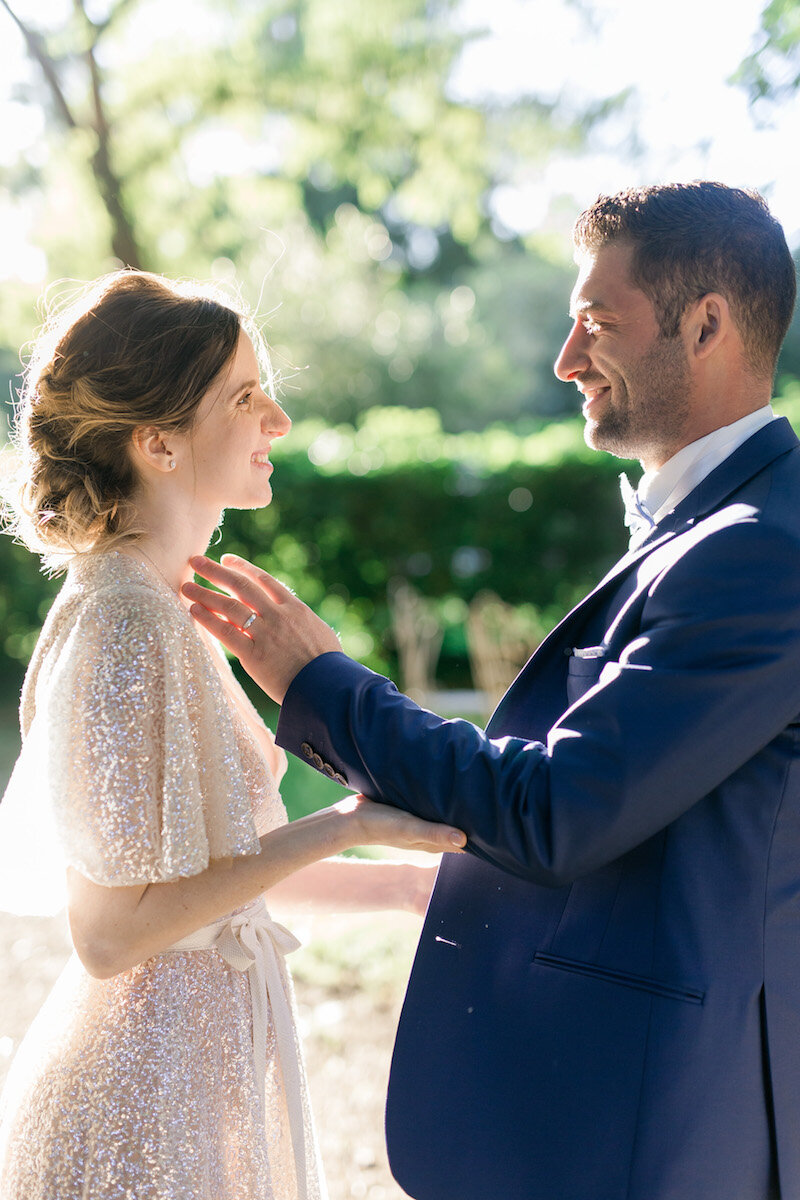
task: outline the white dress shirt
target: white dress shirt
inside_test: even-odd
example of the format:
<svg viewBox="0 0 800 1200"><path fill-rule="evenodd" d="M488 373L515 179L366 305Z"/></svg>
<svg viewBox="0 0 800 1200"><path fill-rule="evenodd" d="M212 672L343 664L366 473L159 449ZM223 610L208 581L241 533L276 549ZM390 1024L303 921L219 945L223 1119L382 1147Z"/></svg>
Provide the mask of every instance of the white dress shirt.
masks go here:
<svg viewBox="0 0 800 1200"><path fill-rule="evenodd" d="M644 474L637 488L638 501L655 525L695 488L709 474L756 432L776 418L771 405L767 404L733 423L719 428L684 447L658 469ZM633 547L645 539L635 531L630 539Z"/></svg>
<svg viewBox="0 0 800 1200"><path fill-rule="evenodd" d="M644 474L637 489L640 501L652 515L656 524L697 486L710 473L756 432L776 418L772 406L768 404L733 423L719 428L684 447L658 469Z"/></svg>

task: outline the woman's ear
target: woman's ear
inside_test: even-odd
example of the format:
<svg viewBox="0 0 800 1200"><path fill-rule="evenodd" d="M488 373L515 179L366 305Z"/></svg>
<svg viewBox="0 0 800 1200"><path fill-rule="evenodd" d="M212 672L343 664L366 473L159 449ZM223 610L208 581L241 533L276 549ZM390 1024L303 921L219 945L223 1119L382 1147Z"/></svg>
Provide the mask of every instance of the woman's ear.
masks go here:
<svg viewBox="0 0 800 1200"><path fill-rule="evenodd" d="M132 434L132 443L134 453L140 465L164 473L170 472L176 468L177 461L171 445L172 438L154 426L137 428Z"/></svg>

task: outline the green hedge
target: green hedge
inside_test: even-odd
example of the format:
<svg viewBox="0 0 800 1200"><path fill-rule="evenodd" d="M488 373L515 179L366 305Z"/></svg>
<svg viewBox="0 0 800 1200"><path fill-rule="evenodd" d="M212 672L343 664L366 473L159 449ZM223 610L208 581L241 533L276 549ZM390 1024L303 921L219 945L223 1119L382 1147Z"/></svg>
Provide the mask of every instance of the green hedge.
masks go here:
<svg viewBox="0 0 800 1200"><path fill-rule="evenodd" d="M512 604L531 603L544 612L545 623L553 623L619 554L625 542L616 480L621 464L586 452L578 426L558 426L522 437L501 429L453 437L441 434L434 412L371 411L360 428L331 430L308 422L275 453L274 500L270 508L257 513L230 512L226 518L221 548L245 554L288 582L341 632L347 649L380 669L395 669L386 590L393 578L408 578L422 594L437 601L447 632L439 670L443 683L468 683L463 622L466 604L480 590L491 589Z"/></svg>
<svg viewBox="0 0 800 1200"><path fill-rule="evenodd" d="M581 421L554 424L522 434L498 426L479 433L445 435L434 410L368 409L358 427L327 427L318 421L300 422L283 445L275 446L274 502L267 510L228 513L214 555L228 550L247 556L285 580L341 632L346 649L378 669L396 673L387 597L389 581L402 576L437 604L447 630L438 672L441 683L464 687L469 681L463 622L466 605L479 591L490 588L511 604L533 604L550 626L600 577L626 546L616 477L626 464L584 447ZM6 697L17 689L40 626L59 583L41 575L36 558L7 538L0 538L0 685ZM778 407L797 423L800 416L800 382L786 382Z"/></svg>

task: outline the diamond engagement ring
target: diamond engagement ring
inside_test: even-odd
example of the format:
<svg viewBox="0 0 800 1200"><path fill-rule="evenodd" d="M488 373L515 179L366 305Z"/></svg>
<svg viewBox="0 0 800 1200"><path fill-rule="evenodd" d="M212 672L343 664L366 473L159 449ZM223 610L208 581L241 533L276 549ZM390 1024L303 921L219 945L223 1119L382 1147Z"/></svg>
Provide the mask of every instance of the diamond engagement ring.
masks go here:
<svg viewBox="0 0 800 1200"><path fill-rule="evenodd" d="M257 614L256 612L252 612L245 621L241 627L243 631L246 631L253 623L256 620Z"/></svg>

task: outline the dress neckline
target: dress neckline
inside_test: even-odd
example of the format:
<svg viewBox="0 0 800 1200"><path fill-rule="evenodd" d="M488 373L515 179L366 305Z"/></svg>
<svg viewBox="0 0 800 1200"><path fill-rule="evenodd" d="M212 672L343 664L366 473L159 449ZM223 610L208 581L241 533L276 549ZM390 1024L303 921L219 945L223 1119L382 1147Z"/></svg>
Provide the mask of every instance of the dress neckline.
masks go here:
<svg viewBox="0 0 800 1200"><path fill-rule="evenodd" d="M115 547L88 555L82 555L70 564L70 571L78 582L87 582L87 573L94 574L104 566L120 569L130 581L142 584L166 599L179 611L183 620L192 631L191 636L199 644L220 687L230 714L243 728L254 743L260 755L267 758L265 748L260 741L267 730L262 718L237 679L222 648L207 637L194 620L179 595L149 561Z"/></svg>

